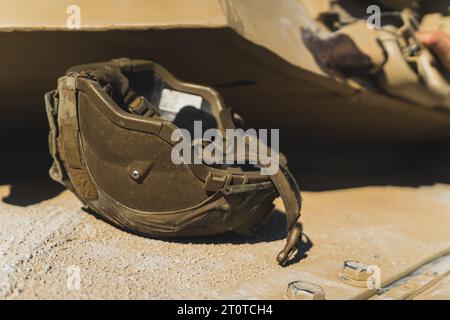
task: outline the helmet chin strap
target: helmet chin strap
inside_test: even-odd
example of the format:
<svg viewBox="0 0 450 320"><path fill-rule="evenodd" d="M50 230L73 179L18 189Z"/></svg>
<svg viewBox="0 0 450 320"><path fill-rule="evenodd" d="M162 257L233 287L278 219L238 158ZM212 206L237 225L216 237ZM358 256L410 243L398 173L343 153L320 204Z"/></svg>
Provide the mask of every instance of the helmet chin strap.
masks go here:
<svg viewBox="0 0 450 320"><path fill-rule="evenodd" d="M292 173L288 170L286 161L285 159L279 162L279 170L273 175L268 176L277 190L282 200L284 205L287 223L287 242L284 248L277 256L277 260L280 265L285 266L286 264L295 253L297 250L297 246L298 242L301 238L302 232L302 225L300 221L302 201L299 187ZM258 159L257 166L261 168L265 168L269 165L262 164ZM247 147L246 158L244 159L248 160L251 158ZM245 141L248 148L248 140ZM252 157L257 159L259 157Z"/></svg>
<svg viewBox="0 0 450 320"><path fill-rule="evenodd" d="M278 172L270 177L278 192L283 202L285 210L287 222L287 242L284 248L277 256L277 260L280 265L285 265L295 253L297 249L297 244L302 234L302 227L300 220L301 203L302 203L300 192L297 184L294 178L287 168L282 164L280 164L280 168Z"/></svg>

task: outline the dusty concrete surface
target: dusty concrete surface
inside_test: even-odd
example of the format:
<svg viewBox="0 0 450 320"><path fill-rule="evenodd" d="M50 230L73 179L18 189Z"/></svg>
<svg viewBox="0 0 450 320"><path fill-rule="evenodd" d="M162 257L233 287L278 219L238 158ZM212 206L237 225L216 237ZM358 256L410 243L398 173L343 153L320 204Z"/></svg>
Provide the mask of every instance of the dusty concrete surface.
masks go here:
<svg viewBox="0 0 450 320"><path fill-rule="evenodd" d="M284 223L282 214L276 212L263 228L257 237L250 239L232 235L194 240L159 241L130 234L118 229L82 210L77 199L67 191L49 199L31 204L11 198L9 185L0 186L0 260L0 297L4 299L56 298L67 299L117 299L150 299L245 298L253 299L268 298L282 299L288 282L294 280L309 280L323 285L329 299L346 299L354 297L364 291L338 282L335 276L341 262L346 259L357 259L382 266L383 278L390 277L439 251L450 248L450 185L438 185L418 188L404 187L365 187L322 192L304 192L304 219L305 231L310 240L301 248L299 257L288 268L280 268L274 258L284 243ZM448 279L440 284L438 296L428 293L424 298L448 298ZM80 288L76 289L68 281L74 267L80 271Z"/></svg>

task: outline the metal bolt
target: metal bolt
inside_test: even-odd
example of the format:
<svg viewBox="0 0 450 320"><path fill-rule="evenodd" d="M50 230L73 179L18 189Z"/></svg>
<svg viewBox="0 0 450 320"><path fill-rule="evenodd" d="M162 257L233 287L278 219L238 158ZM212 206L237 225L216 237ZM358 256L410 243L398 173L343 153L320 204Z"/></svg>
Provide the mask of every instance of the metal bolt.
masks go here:
<svg viewBox="0 0 450 320"><path fill-rule="evenodd" d="M325 300L325 292L323 288L313 283L305 281L297 281L289 283L287 290L287 297L291 300Z"/></svg>
<svg viewBox="0 0 450 320"><path fill-rule="evenodd" d="M354 261L348 260L350 261L345 261L341 271L340 274L341 275L356 281L365 281L372 275L367 270L369 266L358 261Z"/></svg>
<svg viewBox="0 0 450 320"><path fill-rule="evenodd" d="M137 180L141 178L141 175L139 171L135 170L134 170L131 175L133 179Z"/></svg>

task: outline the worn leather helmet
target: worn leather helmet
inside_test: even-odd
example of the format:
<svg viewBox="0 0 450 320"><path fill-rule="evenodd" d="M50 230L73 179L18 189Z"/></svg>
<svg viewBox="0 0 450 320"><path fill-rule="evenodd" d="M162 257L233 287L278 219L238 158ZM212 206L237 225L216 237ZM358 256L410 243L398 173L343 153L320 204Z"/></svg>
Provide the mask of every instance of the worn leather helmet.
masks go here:
<svg viewBox="0 0 450 320"><path fill-rule="evenodd" d="M285 161L280 161L280 168L276 174L269 176L262 174L258 166L239 165L175 164L170 156L176 143L171 138L173 131L179 128L190 130L194 121L202 121L205 127L221 130L236 128L232 111L225 106L218 93L210 88L181 82L155 62L122 58L107 62L73 67L58 82L58 89L45 95L47 113L50 126L49 146L54 162L50 170L51 177L72 191L87 207L111 222L128 230L151 237L159 238L212 235L231 231L247 235L253 234L272 212L274 199L281 195L287 216L288 241L284 249L278 254L277 261L284 265L295 251L297 242L301 234L300 214L301 200L298 186L287 168Z"/></svg>

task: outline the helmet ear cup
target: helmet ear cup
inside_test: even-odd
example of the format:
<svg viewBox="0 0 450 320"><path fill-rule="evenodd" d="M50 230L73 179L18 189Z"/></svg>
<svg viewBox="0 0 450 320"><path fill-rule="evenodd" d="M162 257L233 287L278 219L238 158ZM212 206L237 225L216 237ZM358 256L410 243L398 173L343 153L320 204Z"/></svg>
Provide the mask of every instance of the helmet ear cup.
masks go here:
<svg viewBox="0 0 450 320"><path fill-rule="evenodd" d="M181 109L176 116L173 122L174 125L181 129L184 129L190 132L192 138L194 135L194 126L196 121L200 121L202 124L202 130L207 131L205 130L212 129L217 129L218 124L214 116L206 112L191 106L188 106Z"/></svg>
<svg viewBox="0 0 450 320"><path fill-rule="evenodd" d="M114 200L129 208L145 212L161 212L181 210L198 204L209 198L204 188L204 182L194 178L190 169L186 166L174 164L171 160L171 147L158 136L120 127L116 125L102 112L98 109L90 96L80 92L79 97L79 126L84 160L96 185Z"/></svg>

